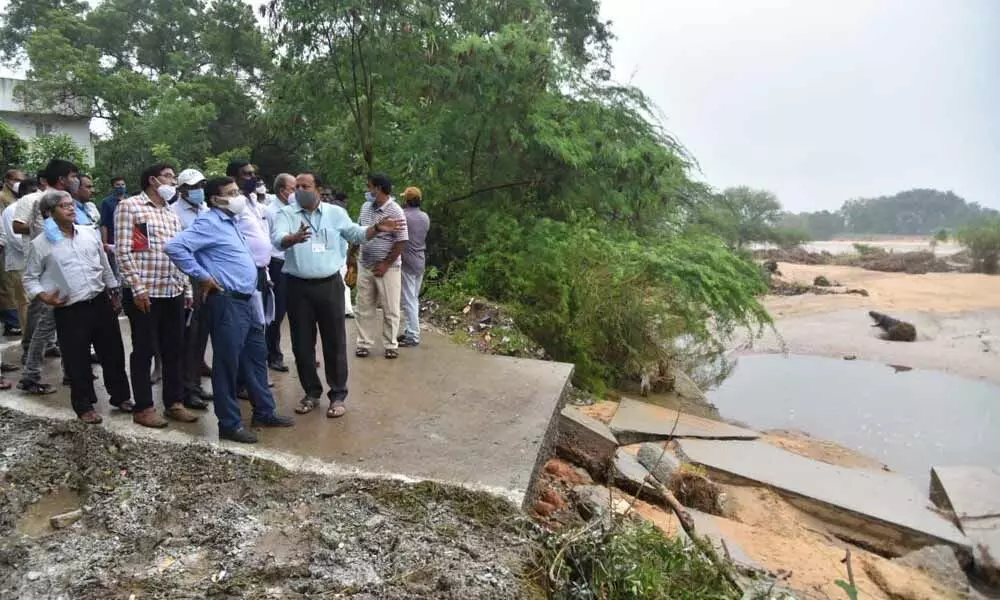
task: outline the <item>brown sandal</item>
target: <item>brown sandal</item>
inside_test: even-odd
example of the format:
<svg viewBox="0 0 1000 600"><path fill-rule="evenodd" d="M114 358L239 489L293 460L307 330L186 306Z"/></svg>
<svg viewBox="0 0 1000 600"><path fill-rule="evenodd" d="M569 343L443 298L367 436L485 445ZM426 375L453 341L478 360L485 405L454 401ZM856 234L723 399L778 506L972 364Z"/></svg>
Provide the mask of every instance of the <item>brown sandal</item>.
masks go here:
<svg viewBox="0 0 1000 600"><path fill-rule="evenodd" d="M346 412L346 408L343 401L335 401L331 403L329 408L326 414L327 418L339 418L343 416Z"/></svg>
<svg viewBox="0 0 1000 600"><path fill-rule="evenodd" d="M306 395L300 402L298 406L294 409L296 413L302 415L310 413L314 409L318 406L318 399L313 398Z"/></svg>

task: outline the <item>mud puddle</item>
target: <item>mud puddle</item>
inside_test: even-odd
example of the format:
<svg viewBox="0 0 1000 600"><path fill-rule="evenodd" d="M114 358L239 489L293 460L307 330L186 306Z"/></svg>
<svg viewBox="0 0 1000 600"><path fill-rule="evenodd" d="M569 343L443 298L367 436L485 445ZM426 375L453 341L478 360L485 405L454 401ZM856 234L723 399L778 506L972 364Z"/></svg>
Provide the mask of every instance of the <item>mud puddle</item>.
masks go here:
<svg viewBox="0 0 1000 600"><path fill-rule="evenodd" d="M708 396L724 417L745 423L757 429L787 429L803 431L814 437L832 441L867 455L922 483L929 481L929 469L935 465L995 465L1000 463L1000 386L934 371L900 368L906 366L808 356L751 355L740 357L730 378Z"/></svg>

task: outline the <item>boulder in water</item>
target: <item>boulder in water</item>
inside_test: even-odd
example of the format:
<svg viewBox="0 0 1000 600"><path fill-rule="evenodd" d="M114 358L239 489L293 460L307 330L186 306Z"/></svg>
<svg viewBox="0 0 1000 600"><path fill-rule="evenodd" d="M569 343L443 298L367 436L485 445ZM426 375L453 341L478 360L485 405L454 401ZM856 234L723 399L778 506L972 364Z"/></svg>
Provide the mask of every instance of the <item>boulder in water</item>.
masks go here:
<svg viewBox="0 0 1000 600"><path fill-rule="evenodd" d="M870 310L869 315L874 321L874 326L883 329L884 332L883 339L890 341L913 342L916 340L916 328L911 324L900 320L885 314Z"/></svg>

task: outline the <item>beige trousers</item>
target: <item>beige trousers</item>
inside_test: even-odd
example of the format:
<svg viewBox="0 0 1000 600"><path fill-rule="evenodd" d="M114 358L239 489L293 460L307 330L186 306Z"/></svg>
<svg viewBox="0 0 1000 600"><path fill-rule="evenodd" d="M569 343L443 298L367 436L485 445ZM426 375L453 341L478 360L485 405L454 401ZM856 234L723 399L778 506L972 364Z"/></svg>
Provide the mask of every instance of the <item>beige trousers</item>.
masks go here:
<svg viewBox="0 0 1000 600"><path fill-rule="evenodd" d="M394 350L398 348L397 336L399 328L400 314L401 270L399 266L390 268L382 277L376 277L371 270L359 265L355 313L358 332L357 348L371 349L374 344L373 334L376 325L377 309L380 305L383 311L382 328L383 348Z"/></svg>

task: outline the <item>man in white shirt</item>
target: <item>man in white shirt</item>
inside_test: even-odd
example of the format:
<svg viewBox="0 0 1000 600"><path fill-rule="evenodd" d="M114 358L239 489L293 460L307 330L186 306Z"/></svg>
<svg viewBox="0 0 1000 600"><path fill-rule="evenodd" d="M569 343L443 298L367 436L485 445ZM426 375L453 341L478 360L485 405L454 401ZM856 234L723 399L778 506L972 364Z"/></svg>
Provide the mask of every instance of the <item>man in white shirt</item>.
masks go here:
<svg viewBox="0 0 1000 600"><path fill-rule="evenodd" d="M209 338L209 329L203 309L202 299L199 294L195 294L185 322L183 357L184 384L186 395L183 403L186 408L196 410L207 410L208 406L207 401L214 397L201 386L201 378L211 376L211 370L204 360ZM209 211L205 196L206 181L204 175L196 169L189 168L182 171L177 177L178 189L178 198L170 207L180 220L182 230L188 229L198 217ZM198 282L192 280L192 289L197 289Z"/></svg>
<svg viewBox="0 0 1000 600"><path fill-rule="evenodd" d="M280 329L286 314L286 278L282 270L285 263L285 252L272 245L270 262L268 268L273 287L274 303L274 316L266 331L267 361L270 369L280 372L289 372L289 367L285 364L283 354L280 347L281 337ZM273 236L276 214L288 205L295 206L295 194L296 184L295 177L287 173L280 173L274 180L274 193L264 211L269 233Z"/></svg>
<svg viewBox="0 0 1000 600"><path fill-rule="evenodd" d="M60 347L63 353L65 368L71 380L71 403L79 419L87 424L99 424L102 419L94 409L97 400L91 375L90 348L93 343L98 353L111 405L129 412L132 407L129 384L125 371L124 350L117 316L121 309L121 298L117 280L109 264L100 236L94 228L75 224L77 214L74 199L64 191L54 190L46 193L38 203L41 215L52 220L29 245L23 281L27 295L40 300L53 309Z"/></svg>

